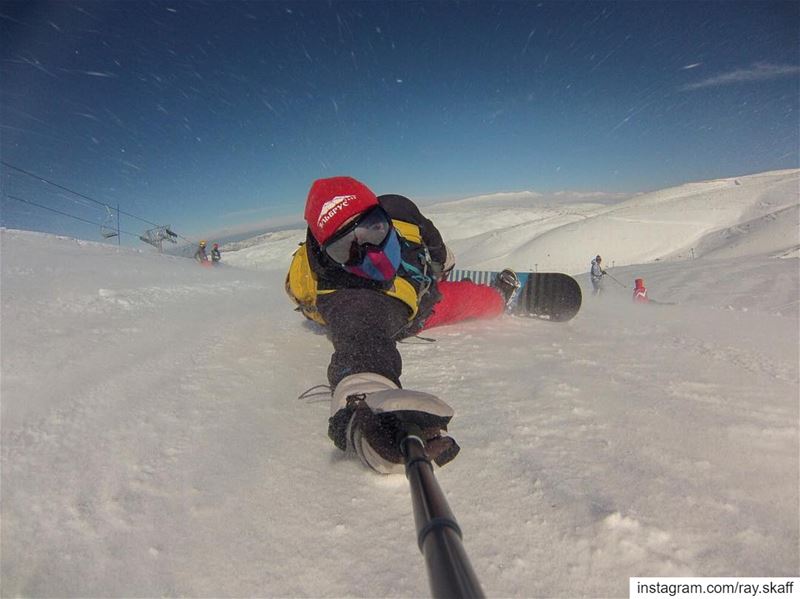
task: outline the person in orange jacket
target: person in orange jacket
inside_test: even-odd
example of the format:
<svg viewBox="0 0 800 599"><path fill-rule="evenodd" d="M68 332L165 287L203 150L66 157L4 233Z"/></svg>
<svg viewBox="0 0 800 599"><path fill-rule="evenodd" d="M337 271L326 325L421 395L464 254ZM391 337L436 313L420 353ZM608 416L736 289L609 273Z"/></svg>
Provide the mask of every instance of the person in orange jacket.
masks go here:
<svg viewBox="0 0 800 599"><path fill-rule="evenodd" d="M645 286L642 278L636 278L635 281L635 287L633 293L632 299L634 303L649 303L649 299L647 296L647 290Z"/></svg>
<svg viewBox="0 0 800 599"><path fill-rule="evenodd" d="M198 248L194 254L194 258L198 263L202 264L208 261L208 256L206 252L206 240L201 240L198 245Z"/></svg>

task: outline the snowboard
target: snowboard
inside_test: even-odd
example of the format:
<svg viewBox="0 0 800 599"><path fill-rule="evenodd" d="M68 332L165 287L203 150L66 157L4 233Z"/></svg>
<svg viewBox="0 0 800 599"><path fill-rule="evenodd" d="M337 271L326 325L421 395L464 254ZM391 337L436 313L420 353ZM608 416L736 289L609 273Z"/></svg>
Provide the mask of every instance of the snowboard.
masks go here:
<svg viewBox="0 0 800 599"><path fill-rule="evenodd" d="M532 272L530 273L517 273L521 286L516 294L509 311L513 314L557 322L564 322L573 318L580 310L582 299L581 288L575 279L564 273L546 273ZM447 280L451 281L468 280L481 284L492 285L499 272L493 271L453 270Z"/></svg>

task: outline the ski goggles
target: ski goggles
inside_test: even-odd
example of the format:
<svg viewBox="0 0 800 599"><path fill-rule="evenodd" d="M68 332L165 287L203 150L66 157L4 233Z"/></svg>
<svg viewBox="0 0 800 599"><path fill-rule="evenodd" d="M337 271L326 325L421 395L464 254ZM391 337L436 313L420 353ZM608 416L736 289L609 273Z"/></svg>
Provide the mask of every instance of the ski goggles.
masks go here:
<svg viewBox="0 0 800 599"><path fill-rule="evenodd" d="M380 206L376 206L357 218L340 231L336 232L332 238L323 245L323 249L330 259L343 266L354 266L362 262L369 247L383 249L393 228L389 216Z"/></svg>

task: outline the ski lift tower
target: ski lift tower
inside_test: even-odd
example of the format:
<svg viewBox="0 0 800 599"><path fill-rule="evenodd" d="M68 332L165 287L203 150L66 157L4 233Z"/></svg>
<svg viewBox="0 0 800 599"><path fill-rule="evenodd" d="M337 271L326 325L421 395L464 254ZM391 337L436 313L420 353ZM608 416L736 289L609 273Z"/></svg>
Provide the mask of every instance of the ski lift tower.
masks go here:
<svg viewBox="0 0 800 599"><path fill-rule="evenodd" d="M163 250L163 241L168 241L174 244L177 243L177 234L170 230L170 225L158 227L145 231L145 233L139 237L141 241L152 245L158 249L160 254Z"/></svg>

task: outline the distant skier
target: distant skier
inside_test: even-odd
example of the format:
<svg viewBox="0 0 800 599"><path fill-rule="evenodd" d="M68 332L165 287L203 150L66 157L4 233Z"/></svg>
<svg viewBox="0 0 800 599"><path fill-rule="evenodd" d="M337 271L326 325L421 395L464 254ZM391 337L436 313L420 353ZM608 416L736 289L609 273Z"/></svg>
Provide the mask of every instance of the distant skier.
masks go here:
<svg viewBox="0 0 800 599"><path fill-rule="evenodd" d="M603 283L602 279L607 273L601 266L602 259L600 255L597 255L591 262L590 278L593 288L593 295L599 295L603 290Z"/></svg>
<svg viewBox="0 0 800 599"><path fill-rule="evenodd" d="M213 264L216 265L220 262L221 258L221 254L220 252L218 243L214 243L212 247L211 254L211 259Z"/></svg>
<svg viewBox="0 0 800 599"><path fill-rule="evenodd" d="M381 473L403 472L397 436L401 422L412 422L425 442L428 455L441 466L454 458L459 448L453 439L443 434L454 412L449 405L432 395L400 388L402 361L396 343L423 330L472 318L487 318L501 315L520 284L515 272L506 269L493 287L468 281L450 282L445 280L455 261L434 224L421 214L417 206L405 196L390 194L377 196L362 183L347 176L316 180L309 191L304 215L308 226L306 240L294 254L286 282L286 291L306 317L325 326L334 349L328 368L328 380L333 389L328 434L338 449L356 452L364 464Z"/></svg>
<svg viewBox="0 0 800 599"><path fill-rule="evenodd" d="M203 264L208 262L209 258L206 252L206 240L201 240L198 245L198 249L196 251L194 255L194 259L199 263Z"/></svg>
<svg viewBox="0 0 800 599"><path fill-rule="evenodd" d="M635 281L635 287L633 293L632 299L634 303L648 303L647 290L644 284L644 280L638 277Z"/></svg>

